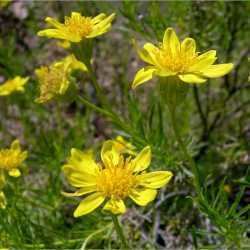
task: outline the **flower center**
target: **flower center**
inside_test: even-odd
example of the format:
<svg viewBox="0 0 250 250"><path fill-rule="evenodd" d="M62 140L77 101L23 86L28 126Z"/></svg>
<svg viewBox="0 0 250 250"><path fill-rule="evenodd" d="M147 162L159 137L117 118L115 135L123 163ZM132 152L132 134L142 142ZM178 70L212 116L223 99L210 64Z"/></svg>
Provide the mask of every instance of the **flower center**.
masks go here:
<svg viewBox="0 0 250 250"><path fill-rule="evenodd" d="M5 149L0 151L0 168L6 169L9 170L15 168L16 168L22 163L23 159L18 153L11 151L13 150Z"/></svg>
<svg viewBox="0 0 250 250"><path fill-rule="evenodd" d="M189 67L192 63L194 59L194 57L191 57L183 53L180 53L175 55L164 50L160 50L158 55L159 61L163 68L164 68L173 72L180 73L186 73Z"/></svg>
<svg viewBox="0 0 250 250"><path fill-rule="evenodd" d="M85 37L88 35L89 35L93 28L92 25L91 18L89 17L78 16L75 16L71 17L66 17L65 20L65 25L69 30L72 33L78 34L81 37Z"/></svg>
<svg viewBox="0 0 250 250"><path fill-rule="evenodd" d="M125 166L128 164L122 164L108 168L103 169L100 173L97 180L97 189L101 192L107 197L112 197L118 199L122 199L128 196L131 191L132 188L136 186L137 182L136 177L133 173L132 169L128 167Z"/></svg>

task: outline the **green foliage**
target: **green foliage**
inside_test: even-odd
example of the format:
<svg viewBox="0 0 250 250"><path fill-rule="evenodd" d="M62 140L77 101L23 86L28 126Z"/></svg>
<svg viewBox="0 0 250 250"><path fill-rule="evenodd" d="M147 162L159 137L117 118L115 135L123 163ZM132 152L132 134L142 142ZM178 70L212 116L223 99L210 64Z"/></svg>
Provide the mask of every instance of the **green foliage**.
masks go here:
<svg viewBox="0 0 250 250"><path fill-rule="evenodd" d="M147 145L152 146L153 156L152 170L173 170L175 178L167 188L160 193L155 203L145 208L132 207L122 219L126 234L133 248L152 249L178 249L192 246L198 249L249 249L249 192L250 180L249 169L250 133L249 84L248 80L249 68L247 57L249 53L249 26L248 15L250 8L249 2L226 2L222 1L206 2L195 1L143 2L138 1L106 2L49 2L45 5L39 2L29 3L21 3L28 15L24 18L18 18L12 8L14 3L4 10L0 9L0 21L5 20L1 27L0 58L0 76L7 79L16 75L30 75L31 79L24 94L16 94L6 97L0 97L0 128L1 148L7 146L13 138L20 138L30 154L22 171L23 175L18 179L8 178L8 183L4 190L8 203L7 209L0 211L0 248L37 249L76 249L120 248L114 232L111 219L101 211L97 211L90 215L76 219L72 215L79 200L62 197L61 191L69 189L61 173L61 167L68 156L71 148L98 148L104 139L122 135L140 150ZM235 65L234 71L228 76L197 87L191 86L176 111L178 131L188 154L194 157L202 185L202 193L198 197L192 182L193 171L178 145L176 138L172 130L171 117L160 97L160 90L155 82L132 92L129 84L139 67L136 53L131 44L131 39L135 37L138 43L146 41L160 43L166 27L174 27L182 38L188 35L197 41L198 50L216 49L222 62L233 61ZM37 94L37 81L33 73L36 66L46 64L65 55L65 51L57 47L55 41L43 38L38 39L35 34L44 24L43 20L47 15L56 16L61 19L72 11L81 11L85 14L95 15L101 12L117 12L117 20L111 31L104 36L96 39L93 49L93 72L95 77L80 73L75 75L75 82L81 97L75 100L69 99L62 102L53 102L44 106L33 103ZM99 82L105 101L102 103L94 86L95 82ZM83 55L79 50L76 54L79 60Z"/></svg>

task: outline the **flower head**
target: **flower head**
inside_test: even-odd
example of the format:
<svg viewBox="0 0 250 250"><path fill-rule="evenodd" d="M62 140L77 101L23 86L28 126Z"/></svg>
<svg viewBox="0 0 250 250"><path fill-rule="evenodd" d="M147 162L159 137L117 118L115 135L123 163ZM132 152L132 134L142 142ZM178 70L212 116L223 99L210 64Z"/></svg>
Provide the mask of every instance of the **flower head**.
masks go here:
<svg viewBox="0 0 250 250"><path fill-rule="evenodd" d="M108 16L106 14L102 13L94 17L86 17L77 12L72 12L70 17L65 17L64 23L61 23L54 19L48 16L45 21L56 28L52 29L46 29L38 32L38 36L46 36L52 38L67 40L71 42L79 42L83 39L93 38L107 32L110 29L112 20L114 19L115 15L114 13Z"/></svg>
<svg viewBox="0 0 250 250"><path fill-rule="evenodd" d="M24 91L24 85L28 82L29 78L30 77L25 77L25 78L18 76L15 77L15 78L7 80L7 81L0 85L0 96L4 96L9 95L12 93L17 91L22 92Z"/></svg>
<svg viewBox="0 0 250 250"><path fill-rule="evenodd" d="M217 58L215 50L211 50L202 54L196 53L196 44L194 39L190 38L185 38L180 44L180 42L175 32L172 28L167 28L164 35L162 43L158 47L150 43L146 43L142 49L138 49L138 54L142 60L150 65L150 66L141 69L137 73L132 84L132 88L134 88L153 78L154 75L162 77L176 76L182 81L188 83L203 83L209 78L215 78L223 76L231 71L233 67L233 63L221 64L214 64Z"/></svg>
<svg viewBox="0 0 250 250"><path fill-rule="evenodd" d="M77 60L73 54L72 54L59 61L55 62L49 66L43 66L35 71L36 75L37 75L40 86L40 97L36 99L36 102L41 103L48 102L54 97L58 95L63 95L69 87L70 81L70 74L75 70L87 71L85 64Z"/></svg>
<svg viewBox="0 0 250 250"><path fill-rule="evenodd" d="M63 170L66 177L70 184L79 189L73 193L63 193L68 196L80 196L87 195L80 203L74 213L75 217L90 213L106 201L103 209L116 214L124 213L126 210L124 200L129 197L137 204L141 206L145 206L150 202L155 199L157 193L157 189L162 187L168 183L172 177L172 173L168 171L159 171L147 173L146 170L149 166L151 159L151 152L150 147L146 147L135 157L127 156L127 157L114 147L113 141L109 140L104 143L101 152L101 162L94 162L92 151L87 151L83 152L73 148L67 163L63 166Z"/></svg>
<svg viewBox="0 0 250 250"><path fill-rule="evenodd" d="M0 150L0 170L6 170L10 176L17 177L21 174L18 168L23 162L27 157L28 155L27 151L22 151L18 140L14 140L16 141L13 141L10 148L8 149L4 149Z"/></svg>

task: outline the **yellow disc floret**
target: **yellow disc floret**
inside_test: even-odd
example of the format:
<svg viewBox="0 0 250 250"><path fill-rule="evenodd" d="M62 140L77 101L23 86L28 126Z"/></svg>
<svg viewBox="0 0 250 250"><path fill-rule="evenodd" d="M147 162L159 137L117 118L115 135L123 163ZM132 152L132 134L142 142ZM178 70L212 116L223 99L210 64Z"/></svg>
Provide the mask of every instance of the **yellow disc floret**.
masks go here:
<svg viewBox="0 0 250 250"><path fill-rule="evenodd" d="M133 169L130 166L128 162L124 162L123 157L121 157L119 162L117 166L110 166L105 168L101 170L97 179L97 190L98 190L103 193L106 197L118 199L123 199L128 196L131 192L132 189L136 187L137 182L136 177L133 173Z"/></svg>
<svg viewBox="0 0 250 250"><path fill-rule="evenodd" d="M65 25L67 29L68 27L69 32L74 33L82 37L85 37L90 34L93 28L93 25L90 17L86 17L77 15L75 15L71 17L65 17Z"/></svg>

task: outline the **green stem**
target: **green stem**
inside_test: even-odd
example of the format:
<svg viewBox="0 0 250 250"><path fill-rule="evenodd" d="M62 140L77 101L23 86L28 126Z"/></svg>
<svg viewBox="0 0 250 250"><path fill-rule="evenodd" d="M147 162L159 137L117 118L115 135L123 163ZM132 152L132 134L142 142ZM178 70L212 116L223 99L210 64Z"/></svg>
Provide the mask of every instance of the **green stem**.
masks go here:
<svg viewBox="0 0 250 250"><path fill-rule="evenodd" d="M179 145L179 146L182 151L184 156L189 163L192 169L192 171L194 175L194 185L196 189L199 196L200 197L202 193L201 190L201 186L199 170L195 162L188 152L188 151L185 144L183 142L179 133L178 128L176 122L175 108L172 108L169 106L170 115L174 133Z"/></svg>
<svg viewBox="0 0 250 250"><path fill-rule="evenodd" d="M80 96L77 96L77 100L78 100L82 103L88 107L109 118L125 132L132 135L135 140L139 143L143 145L147 144L146 143L145 141L134 133L131 127L127 125L125 121L121 120L117 114L111 111L109 111L97 106L89 101L85 98Z"/></svg>
<svg viewBox="0 0 250 250"><path fill-rule="evenodd" d="M112 220L114 224L114 227L118 236L119 237L122 244L123 249L129 249L129 246L124 235L123 229L122 228L120 224L116 215L111 214Z"/></svg>
<svg viewBox="0 0 250 250"><path fill-rule="evenodd" d="M108 102L106 96L104 96L101 88L99 83L98 82L96 77L94 71L90 62L86 62L86 65L88 69L89 73L89 75L96 91L97 96L102 106L107 107L109 107Z"/></svg>
<svg viewBox="0 0 250 250"><path fill-rule="evenodd" d="M83 97L79 96L77 96L77 100L78 100L85 105L90 108L98 112L99 113L103 114L104 116L114 119L114 117L112 113L102 108L97 106L89 101Z"/></svg>

